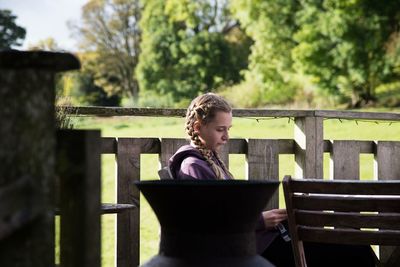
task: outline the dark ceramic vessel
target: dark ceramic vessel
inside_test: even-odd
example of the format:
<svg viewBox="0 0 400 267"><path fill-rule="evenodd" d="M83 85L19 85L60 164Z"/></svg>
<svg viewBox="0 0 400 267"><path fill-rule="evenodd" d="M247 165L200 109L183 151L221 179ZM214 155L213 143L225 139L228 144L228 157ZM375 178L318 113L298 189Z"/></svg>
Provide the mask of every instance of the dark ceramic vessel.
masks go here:
<svg viewBox="0 0 400 267"><path fill-rule="evenodd" d="M153 209L161 225L161 236L159 253L142 266L149 267L156 266L163 267L226 266L233 267L258 266L262 267L273 266L266 260L256 254L254 229L261 212L270 198L279 186L279 182L271 181L217 180L157 180L135 182L135 184L143 194Z"/></svg>

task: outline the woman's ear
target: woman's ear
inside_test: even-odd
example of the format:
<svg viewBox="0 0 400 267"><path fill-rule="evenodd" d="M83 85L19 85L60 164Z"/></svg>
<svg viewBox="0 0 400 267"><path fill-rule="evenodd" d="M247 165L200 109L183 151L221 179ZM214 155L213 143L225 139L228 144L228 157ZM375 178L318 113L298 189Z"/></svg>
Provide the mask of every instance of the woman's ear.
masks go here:
<svg viewBox="0 0 400 267"><path fill-rule="evenodd" d="M201 127L201 123L199 121L195 121L193 125L194 132L198 132L197 133L199 132Z"/></svg>

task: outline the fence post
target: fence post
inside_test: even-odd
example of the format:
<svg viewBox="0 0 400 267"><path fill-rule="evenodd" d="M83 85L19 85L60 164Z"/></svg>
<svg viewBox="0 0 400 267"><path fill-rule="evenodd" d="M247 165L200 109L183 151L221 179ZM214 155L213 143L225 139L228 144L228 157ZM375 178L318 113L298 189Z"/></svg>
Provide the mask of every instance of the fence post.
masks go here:
<svg viewBox="0 0 400 267"><path fill-rule="evenodd" d="M66 131L58 131L57 140L57 157L56 168L60 184L59 203L61 219L60 220L60 262L62 267L82 267L87 266L100 267L101 263L101 239L100 215L101 207L100 203L101 187L101 140L100 131L93 130L89 131L80 130Z"/></svg>
<svg viewBox="0 0 400 267"><path fill-rule="evenodd" d="M312 117L295 117L295 124L294 134L295 144L295 160L296 164L295 173L295 177L300 178L306 177L311 178L323 178L323 117Z"/></svg>
<svg viewBox="0 0 400 267"><path fill-rule="evenodd" d="M0 266L19 266L23 267L32 266L54 266L54 212L53 208L55 148L55 126L54 113L55 91L55 72L79 68L79 62L72 54L45 52L23 52L14 50L0 51L0 117L1 121L0 134L0 223L2 227L0 231ZM10 200L7 196L12 196L14 205L7 205L3 198Z"/></svg>
<svg viewBox="0 0 400 267"><path fill-rule="evenodd" d="M279 181L279 140L254 139L248 139L247 164L247 179L256 180L266 180ZM266 205L265 210L275 209L279 207L279 193L277 190L274 195L270 199Z"/></svg>
<svg viewBox="0 0 400 267"><path fill-rule="evenodd" d="M400 156L400 142L392 141L377 141L377 150L375 155L374 166L375 177L379 180L400 180L400 168L399 164ZM400 262L400 247L388 246L380 246L379 250L380 258L381 262L388 266L396 266L396 262Z"/></svg>

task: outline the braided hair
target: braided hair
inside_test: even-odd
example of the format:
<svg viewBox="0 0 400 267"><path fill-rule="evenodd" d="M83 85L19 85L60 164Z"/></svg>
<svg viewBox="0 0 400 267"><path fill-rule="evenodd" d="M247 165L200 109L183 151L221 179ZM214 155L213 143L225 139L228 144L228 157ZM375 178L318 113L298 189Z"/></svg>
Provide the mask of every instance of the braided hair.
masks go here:
<svg viewBox="0 0 400 267"><path fill-rule="evenodd" d="M194 127L195 122L199 122L204 125L214 120L215 116L218 111L228 112L229 113L232 109L228 102L220 96L216 94L212 93L207 93L197 97L192 101L187 110L186 117L186 123L185 127L186 131L195 147L197 148L204 157L211 168L216 175L217 179L224 179L226 172L232 179L233 177L220 157L216 151L214 152L207 148L201 141L197 133L195 132ZM222 168L212 159L213 154L221 164Z"/></svg>

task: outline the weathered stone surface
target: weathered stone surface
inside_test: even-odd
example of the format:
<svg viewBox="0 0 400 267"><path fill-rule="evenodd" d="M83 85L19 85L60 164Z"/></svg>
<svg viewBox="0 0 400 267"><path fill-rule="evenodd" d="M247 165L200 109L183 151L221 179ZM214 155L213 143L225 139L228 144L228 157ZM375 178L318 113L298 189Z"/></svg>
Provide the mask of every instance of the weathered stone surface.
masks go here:
<svg viewBox="0 0 400 267"><path fill-rule="evenodd" d="M0 52L0 183L0 195L4 188L16 183L23 177L30 180L33 194L20 193L20 198L27 202L38 203L39 207L35 207L36 216L32 217L32 221L27 221L0 241L0 266L54 266L54 234L53 191L55 148L54 108L55 92L54 74L58 71L79 68L79 62L73 55L62 53L40 52L25 52L12 50ZM0 222L9 219L0 217ZM17 192L31 192L21 190Z"/></svg>

